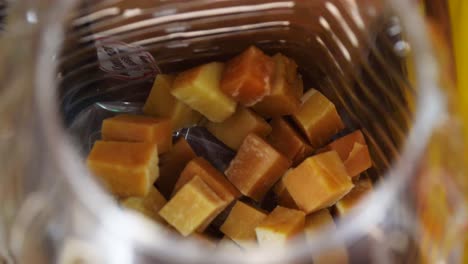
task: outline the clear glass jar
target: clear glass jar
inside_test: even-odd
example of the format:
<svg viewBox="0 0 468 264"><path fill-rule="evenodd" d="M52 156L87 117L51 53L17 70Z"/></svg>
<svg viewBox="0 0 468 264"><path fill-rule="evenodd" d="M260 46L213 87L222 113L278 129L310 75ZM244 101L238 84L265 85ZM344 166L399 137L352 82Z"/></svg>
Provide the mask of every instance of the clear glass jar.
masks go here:
<svg viewBox="0 0 468 264"><path fill-rule="evenodd" d="M442 247L431 235L423 241L424 225L420 223L420 200L418 180L426 174L431 139L451 115L447 105L446 90L440 88L437 66L423 20L415 7L406 1L337 0L333 1L253 1L249 0L215 1L159 1L139 0L129 1L25 0L10 4L6 30L2 36L0 53L2 62L0 97L0 151L2 173L0 185L0 199L5 202L0 211L0 254L7 260L30 263L67 262L77 259L99 263L152 263L170 262L193 263L223 262L242 263L308 263L311 255L326 251L344 241L353 262L396 262L428 259L432 261L456 256L456 249L451 247L433 258L425 256L423 243L429 243L438 249ZM307 86L319 89L336 104L348 127L363 129L374 159L374 167L367 174L376 182L374 190L349 216L339 219L336 231L325 228L310 244L298 239L285 248L262 248L239 253L208 248L200 242L180 239L165 229L137 215L121 210L116 203L94 180L84 166L82 150L89 146L89 131L79 130L78 135L72 126L81 115L88 113L89 123L106 111L129 111L132 102L143 102L153 79L146 74L130 74L122 81L121 71L111 71L99 51L105 45L126 46L128 54L151 54L157 67L149 73L180 71L205 61L226 59L251 44L255 44L270 54L280 51L296 60ZM462 229L465 219L461 213L450 210L447 222L452 233ZM129 102L116 108L96 107L95 102Z"/></svg>

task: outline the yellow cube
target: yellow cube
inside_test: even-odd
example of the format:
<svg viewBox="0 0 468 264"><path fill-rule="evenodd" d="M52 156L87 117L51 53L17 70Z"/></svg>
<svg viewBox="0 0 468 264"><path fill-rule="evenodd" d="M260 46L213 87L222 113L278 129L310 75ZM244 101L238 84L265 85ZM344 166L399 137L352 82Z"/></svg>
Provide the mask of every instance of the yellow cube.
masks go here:
<svg viewBox="0 0 468 264"><path fill-rule="evenodd" d="M159 212L160 216L164 219L180 233L184 236L187 236L192 233L208 219L213 217L225 203L200 177L195 176L192 180L183 186L180 190Z"/></svg>
<svg viewBox="0 0 468 264"><path fill-rule="evenodd" d="M235 112L236 106L236 102L223 93L220 89L220 81L224 66L222 63L214 62L206 64L197 67L181 73L175 79L171 93L175 97L203 115L209 120L213 122L221 122L225 120Z"/></svg>
<svg viewBox="0 0 468 264"><path fill-rule="evenodd" d="M145 197L133 197L127 198L121 201L121 205L126 208L130 209L135 210L152 219L161 223L165 221L159 216L159 211L167 202L160 192L153 186Z"/></svg>
<svg viewBox="0 0 468 264"><path fill-rule="evenodd" d="M328 207L334 204L345 195L353 188L353 184L345 169L344 165L336 151L330 151L313 156L307 159L289 173L285 175L283 181L289 193L299 208L308 214L317 210Z"/></svg>
<svg viewBox="0 0 468 264"><path fill-rule="evenodd" d="M243 107L238 107L237 111L230 117L221 123L209 122L206 125L207 130L213 134L217 138L230 148L236 150L240 147L245 137L250 133L255 133L260 136L263 137L267 136L271 131L270 125L262 118L250 110Z"/></svg>
<svg viewBox="0 0 468 264"><path fill-rule="evenodd" d="M158 74L155 79L153 86L143 108L145 114L157 117L165 117L170 119L174 130L180 129L184 127L189 127L197 124L201 119L201 114L195 111L185 104L174 97L171 93L173 82L175 78L173 75L162 74Z"/></svg>
<svg viewBox="0 0 468 264"><path fill-rule="evenodd" d="M306 241L311 242L318 233L325 228L331 228L333 232L336 228L336 227L332 217L328 209L323 209L321 210L309 215L306 217L304 230ZM320 252L320 254L314 254L312 257L314 264L344 264L348 263L348 256L346 247L341 243L332 248L329 248Z"/></svg>
<svg viewBox="0 0 468 264"><path fill-rule="evenodd" d="M372 185L372 181L368 178L363 178L358 180L353 189L345 196L335 204L336 211L339 216L343 216L350 212L357 204L371 192L373 188Z"/></svg>
<svg viewBox="0 0 468 264"><path fill-rule="evenodd" d="M332 142L328 145L318 151L336 150L343 161L348 173L351 177L355 177L366 170L372 166L372 162L365 139L361 131L358 130L338 139Z"/></svg>
<svg viewBox="0 0 468 264"><path fill-rule="evenodd" d="M196 231L203 232L219 213L223 210L235 199L241 196L240 192L226 179L224 175L215 168L207 161L201 157L197 157L188 163L180 174L179 179L174 187L173 194L177 193L182 187L194 177L197 176L201 178L225 203L223 205L216 214L214 214L212 218L207 219Z"/></svg>
<svg viewBox="0 0 468 264"><path fill-rule="evenodd" d="M301 81L303 80L297 78L297 64L289 58L279 53L273 56L273 60L275 63L275 72L272 83L271 93L267 95L258 103L253 106L253 108L256 112L265 117L279 117L295 113L300 108L300 99L302 95L302 88L295 86L302 86Z"/></svg>
<svg viewBox="0 0 468 264"><path fill-rule="evenodd" d="M153 142L157 144L159 154L165 153L171 149L172 145L172 126L170 120L165 118L154 118L145 116L125 114L122 114L106 119L103 122L101 133L103 140L116 141Z"/></svg>
<svg viewBox="0 0 468 264"><path fill-rule="evenodd" d="M256 238L255 229L263 220L267 215L259 210L252 207L240 201L237 201L231 210L226 220L220 228L220 231L239 245L244 248L248 248L256 244Z"/></svg>
<svg viewBox="0 0 468 264"><path fill-rule="evenodd" d="M305 221L305 213L301 211L278 206L255 228L256 235L258 241L261 246L282 246L286 245L287 241L294 237L297 234L302 231Z"/></svg>
<svg viewBox="0 0 468 264"><path fill-rule="evenodd" d="M134 196L139 196L143 197L147 195L154 182L159 176L157 147L154 143L144 142L124 142L102 141L96 141L87 159L87 165L91 172L115 195L122 198Z"/></svg>
<svg viewBox="0 0 468 264"><path fill-rule="evenodd" d="M195 176L198 176L216 192L218 196L229 203L235 199L241 196L240 192L230 183L222 173L215 168L206 160L202 157L196 157L188 163L180 174L180 176L174 188L173 193L174 194Z"/></svg>
<svg viewBox="0 0 468 264"><path fill-rule="evenodd" d="M302 103L300 109L293 115L293 119L308 138L313 148L319 147L331 139L331 137L344 128L344 125L336 109L334 104L323 95L315 89L312 89L305 93L301 99Z"/></svg>

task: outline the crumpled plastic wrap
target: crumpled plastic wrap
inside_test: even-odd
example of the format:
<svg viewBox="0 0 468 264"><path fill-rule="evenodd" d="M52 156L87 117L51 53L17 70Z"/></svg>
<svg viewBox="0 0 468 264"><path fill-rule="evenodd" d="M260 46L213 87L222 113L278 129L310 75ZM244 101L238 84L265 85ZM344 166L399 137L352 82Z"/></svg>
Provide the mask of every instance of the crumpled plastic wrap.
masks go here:
<svg viewBox="0 0 468 264"><path fill-rule="evenodd" d="M86 155L91 149L95 141L100 139L101 135L100 133L102 122L105 119L123 113L142 114L142 103L118 101L112 102L97 102L86 108L77 115L71 123L69 127L69 131L83 155ZM174 132L173 139L175 140L180 137L184 137L191 146L197 155L203 157L219 170L224 171L227 167L234 156L235 152L226 146L212 135L203 127L193 126L195 127L184 128Z"/></svg>

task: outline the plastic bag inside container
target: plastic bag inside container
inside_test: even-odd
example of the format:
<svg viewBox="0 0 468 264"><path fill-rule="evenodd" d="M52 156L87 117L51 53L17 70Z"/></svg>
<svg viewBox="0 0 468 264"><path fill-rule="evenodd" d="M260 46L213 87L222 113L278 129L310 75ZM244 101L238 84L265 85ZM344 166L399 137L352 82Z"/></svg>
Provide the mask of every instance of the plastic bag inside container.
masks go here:
<svg viewBox="0 0 468 264"><path fill-rule="evenodd" d="M82 111L75 118L69 127L69 131L75 140L76 145L81 148L83 156L87 155L91 149L95 141L99 139L102 122L105 119L122 113L141 114L143 104L132 102L118 101L116 102L101 102L95 103ZM217 139L203 127L195 126L184 128L173 132L173 142L181 137L185 138L197 155L204 158L220 171L225 171L225 170L236 153Z"/></svg>

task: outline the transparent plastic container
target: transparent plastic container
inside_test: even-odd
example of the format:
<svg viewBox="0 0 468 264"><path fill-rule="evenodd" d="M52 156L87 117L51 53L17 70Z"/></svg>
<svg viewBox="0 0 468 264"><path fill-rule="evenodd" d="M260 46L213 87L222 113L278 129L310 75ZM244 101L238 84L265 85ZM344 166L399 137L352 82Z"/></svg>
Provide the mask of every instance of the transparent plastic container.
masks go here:
<svg viewBox="0 0 468 264"><path fill-rule="evenodd" d="M96 263L310 263L312 255L318 255L341 243L346 243L351 263L383 263L459 261L458 235L466 225L464 204L452 173L462 172L462 165L447 157L461 155L459 129L452 117L451 98L439 78L439 71L423 20L415 6L404 0L384 1L359 0L309 1L207 1L157 1L143 0L123 1L109 0L103 1L46 0L40 1L18 1L9 5L6 30L1 38L0 105L0 181L0 255L8 263L70 263L77 260ZM256 248L242 253L210 248L198 241L178 237L166 229L136 214L121 210L116 201L100 187L87 170L83 162L90 147L99 134L99 125L103 118L122 112L137 112L147 96L155 74L177 72L208 61L225 60L253 43L270 55L279 51L296 60L307 88L316 87L335 103L349 130L363 129L375 164L366 174L374 181L374 191L348 216L337 220L337 229L324 228L310 244L299 238L283 248ZM226 162L211 154L224 151L210 146L211 139L193 129L185 129L174 135L185 137L203 153L223 166ZM436 202L421 190L426 179L432 179L441 190ZM422 214L436 203L444 219ZM125 56L139 61L133 68L122 62ZM439 226L437 234L426 230L427 226ZM444 153L449 156L436 157L430 153ZM434 159L439 170L433 170Z"/></svg>

